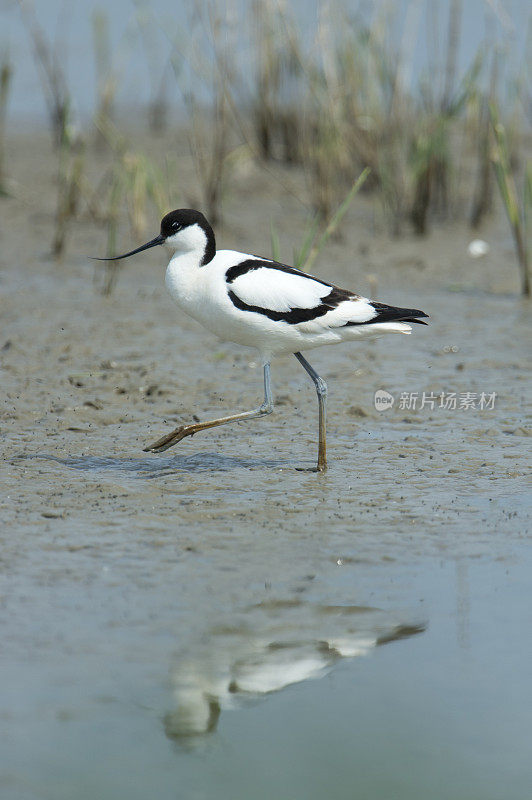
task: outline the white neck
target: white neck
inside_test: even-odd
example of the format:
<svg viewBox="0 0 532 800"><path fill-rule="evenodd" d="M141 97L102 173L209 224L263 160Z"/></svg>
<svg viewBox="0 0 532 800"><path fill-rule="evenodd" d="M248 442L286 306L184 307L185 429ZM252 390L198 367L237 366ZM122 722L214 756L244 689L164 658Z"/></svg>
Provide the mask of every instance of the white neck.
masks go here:
<svg viewBox="0 0 532 800"><path fill-rule="evenodd" d="M196 249L183 252L176 250L167 267L165 278L166 288L178 306L192 316L196 316L194 312L201 309L201 288L205 275L205 271L201 264L203 256L203 250Z"/></svg>
<svg viewBox="0 0 532 800"><path fill-rule="evenodd" d="M174 258L179 255L186 255L191 262L196 262L199 267L204 257L207 244L207 237L203 229L197 224L193 224L179 231L174 235L167 237L164 244L173 250L175 254Z"/></svg>

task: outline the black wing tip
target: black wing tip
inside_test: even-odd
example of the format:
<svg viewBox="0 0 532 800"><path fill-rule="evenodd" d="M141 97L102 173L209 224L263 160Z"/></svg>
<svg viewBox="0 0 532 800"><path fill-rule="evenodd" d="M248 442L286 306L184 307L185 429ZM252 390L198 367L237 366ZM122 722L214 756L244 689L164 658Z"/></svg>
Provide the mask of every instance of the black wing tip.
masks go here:
<svg viewBox="0 0 532 800"><path fill-rule="evenodd" d="M409 323L416 323L418 324L427 326L429 324L421 319L413 318L407 318L402 320L400 320ZM423 316L427 317L429 316L425 314Z"/></svg>
<svg viewBox="0 0 532 800"><path fill-rule="evenodd" d="M401 321L417 323L423 325L429 325L421 318L429 318L429 315L422 311L416 310L407 318L405 318Z"/></svg>
<svg viewBox="0 0 532 800"><path fill-rule="evenodd" d="M400 308L376 302L372 302L371 304L377 313L369 322L370 324L380 322L394 321L415 322L419 324L428 325L419 318L427 318L430 316L423 311L416 309Z"/></svg>

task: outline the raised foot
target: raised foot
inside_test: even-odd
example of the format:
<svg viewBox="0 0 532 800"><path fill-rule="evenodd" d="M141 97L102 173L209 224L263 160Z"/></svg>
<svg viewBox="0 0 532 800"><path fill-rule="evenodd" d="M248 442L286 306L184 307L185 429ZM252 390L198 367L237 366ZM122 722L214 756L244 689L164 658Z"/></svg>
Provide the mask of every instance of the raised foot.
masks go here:
<svg viewBox="0 0 532 800"><path fill-rule="evenodd" d="M193 435L194 432L189 429L195 426L180 426L168 434L162 437L143 449L144 452L152 452L156 453L165 451L176 444L188 435Z"/></svg>

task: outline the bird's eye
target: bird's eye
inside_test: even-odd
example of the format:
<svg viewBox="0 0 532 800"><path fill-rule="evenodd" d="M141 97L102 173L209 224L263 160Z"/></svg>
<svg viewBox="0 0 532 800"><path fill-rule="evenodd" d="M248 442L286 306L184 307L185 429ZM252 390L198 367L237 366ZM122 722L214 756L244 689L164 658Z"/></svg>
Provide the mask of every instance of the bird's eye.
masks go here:
<svg viewBox="0 0 532 800"><path fill-rule="evenodd" d="M177 230L181 228L181 225L176 221L175 220L172 224L172 228L177 231Z"/></svg>

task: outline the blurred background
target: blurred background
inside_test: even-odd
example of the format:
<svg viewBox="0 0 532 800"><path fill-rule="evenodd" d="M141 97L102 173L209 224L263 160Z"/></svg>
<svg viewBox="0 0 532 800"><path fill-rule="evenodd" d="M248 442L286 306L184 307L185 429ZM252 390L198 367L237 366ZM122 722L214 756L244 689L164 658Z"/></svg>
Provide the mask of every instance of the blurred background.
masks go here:
<svg viewBox="0 0 532 800"><path fill-rule="evenodd" d="M330 235L339 235L342 220L359 189L372 200L372 225L376 233L426 235L432 226L459 219L477 231L492 211L497 190L507 213L519 269L521 292L529 293L526 218L532 192L527 150L532 108L530 73L531 14L527 0L462 0L344 1L253 0L174 2L170 0L122 0L106 6L85 0L67 3L56 0L3 2L1 6L0 178L3 194L15 191L8 181L18 179L7 163L5 138L47 126L57 165L53 254L61 257L72 221L84 219L107 228L107 254L114 254L119 227L126 223L135 241L145 236L146 222L177 204L200 205L214 224L222 221L224 200L253 170L275 181L304 211L291 258L301 267L310 267ZM271 224L271 254L281 257L276 221ZM485 256L485 246L479 244L472 257ZM111 291L114 278L107 276L103 291Z"/></svg>

